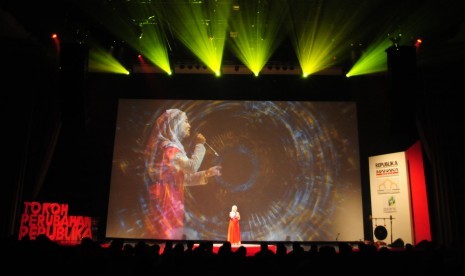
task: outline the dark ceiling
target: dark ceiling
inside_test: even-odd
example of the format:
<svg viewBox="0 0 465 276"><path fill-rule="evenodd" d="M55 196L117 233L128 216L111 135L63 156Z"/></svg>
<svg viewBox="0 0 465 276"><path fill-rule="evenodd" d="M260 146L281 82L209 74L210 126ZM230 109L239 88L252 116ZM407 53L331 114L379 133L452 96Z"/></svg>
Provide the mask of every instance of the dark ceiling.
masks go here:
<svg viewBox="0 0 465 276"><path fill-rule="evenodd" d="M118 41L124 43L125 39L124 35L116 33L108 23L108 16L115 17L129 28L136 27L168 7L189 3L189 5L220 5L224 3L240 6L243 10L253 2L256 9L272 9L278 5L285 3L290 12L272 17L268 20L283 19L287 22L293 21L297 24L304 24L309 17L298 13L304 11L309 14L320 14L322 20L334 21L334 27L338 32L351 31L347 38L348 52L354 43L367 46L379 39L388 39L388 32L405 32L403 43L409 44L413 38L422 38L427 46L457 40L464 40L464 1L429 1L371 0L367 1L345 0L318 1L314 0L217 0L213 1L173 0L94 0L33 1L28 2L8 0L1 3L4 26L3 35L17 37L31 37L46 44L50 42L50 34L55 32L59 34L64 42L81 42L91 38L104 44ZM168 15L163 19L173 61L195 58L175 36L170 28L173 18ZM272 59L289 60L297 60L289 39L290 34L286 34L273 54ZM226 46L224 60L237 61L233 54L229 54ZM346 19L357 23L350 26L345 24ZM205 15L206 20L210 19Z"/></svg>

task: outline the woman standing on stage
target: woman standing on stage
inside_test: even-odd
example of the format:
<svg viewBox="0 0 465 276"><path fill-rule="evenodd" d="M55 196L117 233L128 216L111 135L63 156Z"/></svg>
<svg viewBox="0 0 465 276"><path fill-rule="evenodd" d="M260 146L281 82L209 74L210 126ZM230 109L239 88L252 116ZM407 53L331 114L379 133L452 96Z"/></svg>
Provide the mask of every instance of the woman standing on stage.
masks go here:
<svg viewBox="0 0 465 276"><path fill-rule="evenodd" d="M229 214L230 219L229 223L228 232L227 242L228 241L233 245L241 245L240 228L239 222L240 218L240 214L237 210L237 206L233 205L231 210Z"/></svg>

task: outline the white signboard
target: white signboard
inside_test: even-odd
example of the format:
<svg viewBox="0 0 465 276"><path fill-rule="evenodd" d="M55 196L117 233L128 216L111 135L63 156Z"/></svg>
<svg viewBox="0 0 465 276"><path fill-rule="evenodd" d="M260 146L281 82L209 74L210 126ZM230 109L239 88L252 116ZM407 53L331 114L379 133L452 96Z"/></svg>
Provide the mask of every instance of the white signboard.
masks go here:
<svg viewBox="0 0 465 276"><path fill-rule="evenodd" d="M406 245L408 243L413 244L413 228L411 210L410 191L408 167L406 159L405 152L394 153L370 157L369 158L370 187L371 193L372 220L375 237L375 241L382 241L389 245L400 238ZM382 236L386 236L383 240Z"/></svg>

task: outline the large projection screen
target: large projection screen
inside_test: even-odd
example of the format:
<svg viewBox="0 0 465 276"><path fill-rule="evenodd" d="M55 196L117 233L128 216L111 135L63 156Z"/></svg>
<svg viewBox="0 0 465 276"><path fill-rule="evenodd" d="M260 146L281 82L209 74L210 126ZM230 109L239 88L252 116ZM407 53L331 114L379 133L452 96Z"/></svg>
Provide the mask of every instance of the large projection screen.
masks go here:
<svg viewBox="0 0 465 276"><path fill-rule="evenodd" d="M195 240L226 241L231 205L237 205L241 216L240 225L242 242L269 241L358 241L363 239L363 217L356 104L352 102L266 101L186 100L120 99L118 107L106 233L107 238L147 239L160 240ZM162 184L151 181L148 167L150 154L147 146L154 134L152 130L158 117L169 109L177 109L186 113L190 127L190 136L181 141L188 158L194 150L195 135L202 133L211 147L205 147L206 151L198 171L205 170L213 166L221 166L221 175L211 177L206 185L184 186L183 191L183 209L184 215L180 222L183 226L174 236L159 228L160 222L167 220L173 211L164 209L155 195L154 188Z"/></svg>

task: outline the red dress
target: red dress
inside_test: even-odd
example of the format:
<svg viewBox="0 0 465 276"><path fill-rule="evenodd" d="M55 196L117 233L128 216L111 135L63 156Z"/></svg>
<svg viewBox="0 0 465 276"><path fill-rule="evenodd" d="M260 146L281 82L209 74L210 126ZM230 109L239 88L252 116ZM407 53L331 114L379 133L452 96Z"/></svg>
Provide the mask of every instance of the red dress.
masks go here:
<svg viewBox="0 0 465 276"><path fill-rule="evenodd" d="M230 218L228 230L228 236L227 240L233 245L240 244L241 242L240 230L239 219L239 215L237 212L237 215L236 215L231 218L231 215Z"/></svg>

